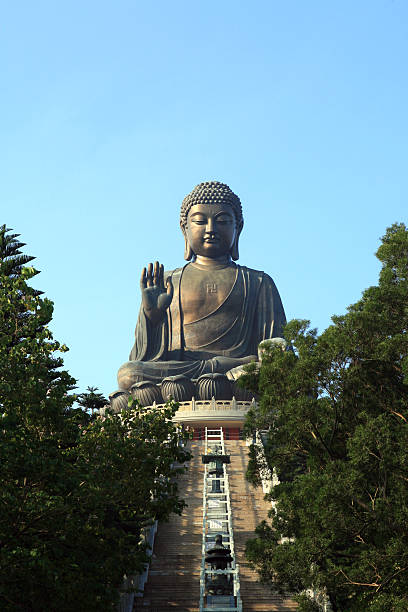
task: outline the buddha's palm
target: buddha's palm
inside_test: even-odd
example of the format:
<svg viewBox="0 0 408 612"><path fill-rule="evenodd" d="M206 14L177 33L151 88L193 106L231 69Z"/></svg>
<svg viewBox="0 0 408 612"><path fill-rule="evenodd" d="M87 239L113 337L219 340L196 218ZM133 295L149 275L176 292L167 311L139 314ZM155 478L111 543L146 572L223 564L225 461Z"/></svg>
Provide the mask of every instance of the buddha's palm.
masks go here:
<svg viewBox="0 0 408 612"><path fill-rule="evenodd" d="M140 283L142 295L142 301L144 312L151 322L155 324L162 320L168 307L169 307L173 296L173 287L170 279L167 279L165 287L164 280L164 267L156 261L154 265L150 262L147 268L143 268Z"/></svg>

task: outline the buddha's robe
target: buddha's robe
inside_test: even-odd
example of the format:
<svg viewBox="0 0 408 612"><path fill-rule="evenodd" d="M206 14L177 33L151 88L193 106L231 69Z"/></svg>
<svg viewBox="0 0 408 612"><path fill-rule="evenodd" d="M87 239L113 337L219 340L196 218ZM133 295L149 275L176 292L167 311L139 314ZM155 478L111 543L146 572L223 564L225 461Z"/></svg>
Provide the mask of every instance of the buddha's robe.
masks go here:
<svg viewBox="0 0 408 612"><path fill-rule="evenodd" d="M282 303L277 289L272 279L265 273L234 264L233 282L226 289L224 298L216 309L186 323L183 319L183 276L188 265L165 274L165 278L171 277L174 290L172 302L163 321L155 325L147 318L141 306L135 333L135 342L130 355L130 361L122 366L118 374L118 381L121 388L129 388L133 382L144 380L160 382L164 377L183 374L191 378L196 378L202 374L212 372L226 373L231 369L251 360L255 360L259 343L266 339L281 336L283 327L286 321ZM196 268L193 275L205 274L201 270Z"/></svg>

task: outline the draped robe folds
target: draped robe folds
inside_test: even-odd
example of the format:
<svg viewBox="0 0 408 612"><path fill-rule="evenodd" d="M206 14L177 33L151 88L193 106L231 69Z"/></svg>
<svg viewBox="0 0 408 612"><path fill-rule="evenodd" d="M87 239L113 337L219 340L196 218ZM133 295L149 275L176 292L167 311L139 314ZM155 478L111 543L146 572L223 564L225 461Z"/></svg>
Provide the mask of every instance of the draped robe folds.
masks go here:
<svg viewBox="0 0 408 612"><path fill-rule="evenodd" d="M129 388L132 383L142 380L157 382L168 376L185 375L191 378L196 378L204 373L217 372L223 373L256 357L259 343L266 339L281 336L282 329L286 321L282 303L277 289L272 279L266 273L236 265L236 277L230 292L216 310L197 320L187 324L183 323L182 300L182 278L185 267L166 273L165 278L171 277L174 289L172 302L163 321L155 325L147 318L141 306L135 333L135 342L130 355L130 361L123 365L118 374L118 381L122 388Z"/></svg>

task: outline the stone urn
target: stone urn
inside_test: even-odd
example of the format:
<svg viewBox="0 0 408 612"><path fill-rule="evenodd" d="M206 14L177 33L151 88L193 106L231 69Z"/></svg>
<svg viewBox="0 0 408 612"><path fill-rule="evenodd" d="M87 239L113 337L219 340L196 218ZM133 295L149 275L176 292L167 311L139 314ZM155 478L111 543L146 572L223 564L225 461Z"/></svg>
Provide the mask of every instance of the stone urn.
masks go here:
<svg viewBox="0 0 408 612"><path fill-rule="evenodd" d="M211 400L213 396L217 400L232 400L232 388L231 383L225 374L215 373L211 373L209 374L205 374L199 377L196 384L197 388L197 397L201 400Z"/></svg>
<svg viewBox="0 0 408 612"><path fill-rule="evenodd" d="M142 381L136 383L132 385L130 389L130 393L134 399L138 401L143 407L147 406L151 406L154 402L158 403L162 403L162 396L160 388L151 381Z"/></svg>
<svg viewBox="0 0 408 612"><path fill-rule="evenodd" d="M162 396L164 401L169 401L171 398L178 402L186 401L190 401L195 394L195 386L192 380L183 375L178 375L165 378L162 382L161 387Z"/></svg>
<svg viewBox="0 0 408 612"><path fill-rule="evenodd" d="M130 395L128 391L119 390L114 392L109 395L110 406L115 413L119 413L123 410L128 410L128 402Z"/></svg>

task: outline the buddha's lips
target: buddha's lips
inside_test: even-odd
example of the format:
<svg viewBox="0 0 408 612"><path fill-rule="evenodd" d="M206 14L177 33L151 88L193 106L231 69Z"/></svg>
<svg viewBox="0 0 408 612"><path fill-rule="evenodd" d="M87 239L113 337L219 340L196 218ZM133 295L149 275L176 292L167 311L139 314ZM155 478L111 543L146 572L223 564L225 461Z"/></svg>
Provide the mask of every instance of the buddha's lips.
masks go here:
<svg viewBox="0 0 408 612"><path fill-rule="evenodd" d="M219 242L219 239L217 238L208 238L204 239L205 244L206 243L210 243L210 244Z"/></svg>

